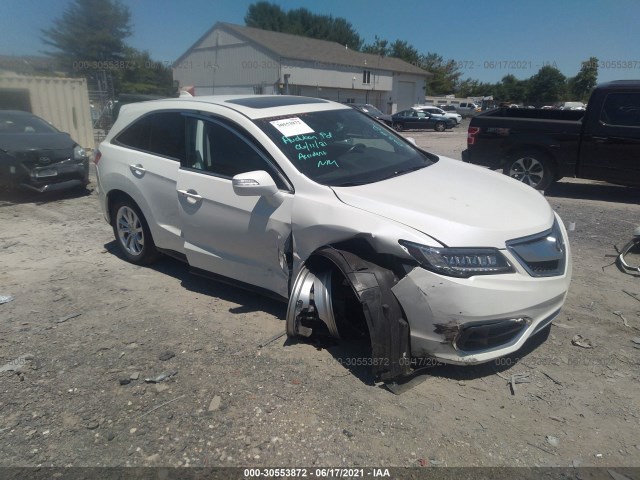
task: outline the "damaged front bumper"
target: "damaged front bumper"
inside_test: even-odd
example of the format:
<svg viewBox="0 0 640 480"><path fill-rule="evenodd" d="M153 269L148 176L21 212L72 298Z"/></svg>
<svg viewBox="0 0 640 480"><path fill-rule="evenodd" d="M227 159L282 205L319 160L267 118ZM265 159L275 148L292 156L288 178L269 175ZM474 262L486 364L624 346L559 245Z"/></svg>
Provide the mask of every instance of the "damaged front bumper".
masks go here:
<svg viewBox="0 0 640 480"><path fill-rule="evenodd" d="M530 277L521 267L513 274L477 276L466 279L442 276L417 267L395 285L392 291L402 306L410 326L411 355L415 358L432 357L443 363L467 365L487 362L517 351L532 336L547 327L558 313L565 300L571 277L571 261L568 255L565 272L560 276L541 278ZM514 266L519 263L510 257Z"/></svg>
<svg viewBox="0 0 640 480"><path fill-rule="evenodd" d="M12 162L2 166L2 185L8 189L27 189L41 193L68 189L86 186L89 182L89 158L81 160L75 160L69 159L43 166L36 166L32 167L18 161Z"/></svg>

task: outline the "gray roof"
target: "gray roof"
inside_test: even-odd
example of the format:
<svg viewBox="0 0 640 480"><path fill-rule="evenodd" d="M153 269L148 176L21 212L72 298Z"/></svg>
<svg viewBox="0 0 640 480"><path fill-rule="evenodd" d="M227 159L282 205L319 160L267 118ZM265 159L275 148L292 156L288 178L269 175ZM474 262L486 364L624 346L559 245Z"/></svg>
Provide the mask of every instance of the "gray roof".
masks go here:
<svg viewBox="0 0 640 480"><path fill-rule="evenodd" d="M284 33L265 30L220 22L215 25L193 45L189 51L195 48L213 31L217 28L226 30L249 41L259 44L265 49L282 58L302 60L362 68L367 67L397 72L428 76L433 74L398 58L384 57L374 54L363 53L347 48L339 43ZM185 53L176 63L180 61L187 54Z"/></svg>

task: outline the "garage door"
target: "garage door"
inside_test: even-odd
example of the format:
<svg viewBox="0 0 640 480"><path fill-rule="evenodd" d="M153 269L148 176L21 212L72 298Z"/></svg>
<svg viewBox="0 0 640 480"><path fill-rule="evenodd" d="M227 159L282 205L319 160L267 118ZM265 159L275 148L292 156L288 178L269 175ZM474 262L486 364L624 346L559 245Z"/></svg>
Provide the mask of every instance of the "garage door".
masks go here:
<svg viewBox="0 0 640 480"><path fill-rule="evenodd" d="M415 102L415 89L416 85L415 82L400 81L398 91L398 98L397 107L398 111L404 110L409 108L413 106Z"/></svg>

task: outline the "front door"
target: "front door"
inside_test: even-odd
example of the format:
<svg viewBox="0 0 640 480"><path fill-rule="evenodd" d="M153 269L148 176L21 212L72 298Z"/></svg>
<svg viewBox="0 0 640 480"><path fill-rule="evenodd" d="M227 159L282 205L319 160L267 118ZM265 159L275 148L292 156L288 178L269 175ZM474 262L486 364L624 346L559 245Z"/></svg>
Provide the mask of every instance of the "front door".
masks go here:
<svg viewBox="0 0 640 480"><path fill-rule="evenodd" d="M178 173L177 189L185 251L189 264L194 267L272 291L283 297L288 297L288 290L291 236L291 213L293 198L285 180L268 157L253 143L248 134L235 125L231 125L222 120L196 117L187 117L187 156ZM276 197L238 196L232 188L232 177L238 174L262 169L269 173L282 191Z"/></svg>

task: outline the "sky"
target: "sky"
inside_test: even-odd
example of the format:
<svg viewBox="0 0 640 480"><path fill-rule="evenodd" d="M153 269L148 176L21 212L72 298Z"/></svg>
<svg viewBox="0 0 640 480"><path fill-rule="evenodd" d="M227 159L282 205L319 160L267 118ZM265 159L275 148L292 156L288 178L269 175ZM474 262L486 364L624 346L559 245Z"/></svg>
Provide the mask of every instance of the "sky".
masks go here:
<svg viewBox="0 0 640 480"><path fill-rule="evenodd" d="M366 43L372 43L376 35L391 42L397 39L406 41L422 53L432 52L457 62L463 79L470 78L485 82L497 82L505 75L512 74L521 79L529 78L545 65L555 66L567 77L576 76L582 62L595 55L599 60L598 81L640 78L640 0L499 0L465 1L395 0L271 0L286 11L302 7L319 14L329 14L347 19ZM124 0L131 12L133 35L126 40L128 44L140 50L147 50L154 60L172 63L218 21L243 25L247 8L256 0ZM60 17L72 0L0 0L0 55L41 55L46 49L40 38L41 29L51 26L52 19Z"/></svg>

